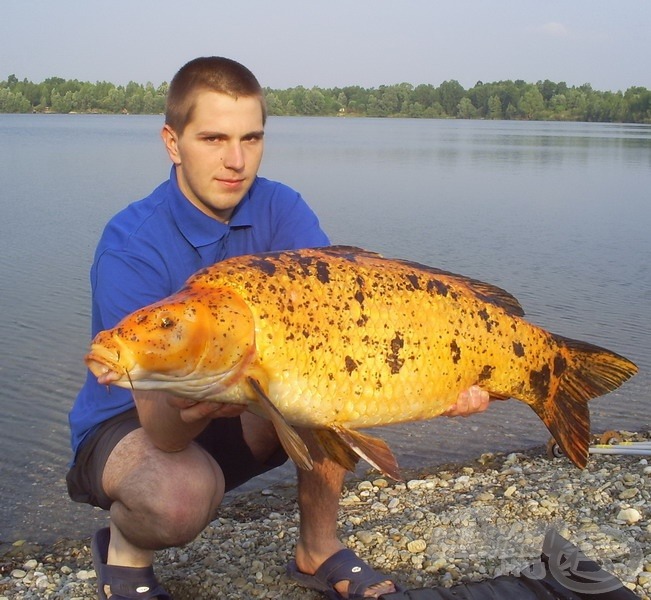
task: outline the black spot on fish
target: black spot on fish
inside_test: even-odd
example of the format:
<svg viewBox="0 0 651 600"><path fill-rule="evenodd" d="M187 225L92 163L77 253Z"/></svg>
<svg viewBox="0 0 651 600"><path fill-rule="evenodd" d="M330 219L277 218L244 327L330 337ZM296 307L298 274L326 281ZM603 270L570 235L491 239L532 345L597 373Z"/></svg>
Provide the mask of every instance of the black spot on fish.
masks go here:
<svg viewBox="0 0 651 600"><path fill-rule="evenodd" d="M369 318L367 315L362 314L356 323L358 327L362 327L363 326L368 322Z"/></svg>
<svg viewBox="0 0 651 600"><path fill-rule="evenodd" d="M358 366L358 362L356 361L351 357L347 355L345 358L345 366L346 370L349 374L356 370Z"/></svg>
<svg viewBox="0 0 651 600"><path fill-rule="evenodd" d="M550 377L550 369L548 365L544 365L539 371L532 371L530 374L530 384L537 394L540 399L546 399L549 393Z"/></svg>
<svg viewBox="0 0 651 600"><path fill-rule="evenodd" d="M404 340L399 332L395 332L395 336L390 343L390 351L386 357L386 362L390 367L392 375L399 373L404 363L404 359L399 356L400 351L404 346Z"/></svg>
<svg viewBox="0 0 651 600"><path fill-rule="evenodd" d="M354 297L357 302L361 305L363 304L365 297L363 292L361 291L363 290L359 290L355 293Z"/></svg>
<svg viewBox="0 0 651 600"><path fill-rule="evenodd" d="M329 283L330 279L329 272L329 267L327 263L323 261L317 261L316 265L317 271L317 278L320 282L325 284Z"/></svg>
<svg viewBox="0 0 651 600"><path fill-rule="evenodd" d="M418 276L412 273L406 275L407 278L411 284L411 285L414 290L418 290L421 289L419 280Z"/></svg>
<svg viewBox="0 0 651 600"><path fill-rule="evenodd" d="M493 327L497 321L491 320L490 315L486 308L482 308L478 313L478 315L485 323L487 332L491 332Z"/></svg>
<svg viewBox="0 0 651 600"><path fill-rule="evenodd" d="M490 380L491 377L495 367L490 365L485 365L480 373L478 377L477 383L480 384L488 380Z"/></svg>
<svg viewBox="0 0 651 600"><path fill-rule="evenodd" d="M272 276L276 270L276 266L273 261L263 257L258 257L251 260L251 266L255 267L267 275Z"/></svg>
<svg viewBox="0 0 651 600"><path fill-rule="evenodd" d="M560 355L556 355L554 361L553 376L560 377L567 367L567 361Z"/></svg>
<svg viewBox="0 0 651 600"><path fill-rule="evenodd" d="M427 289L428 293L440 295L446 297L450 288L447 285L438 280L434 279L430 279L427 283Z"/></svg>
<svg viewBox="0 0 651 600"><path fill-rule="evenodd" d="M457 345L456 340L453 340L450 345L450 346L452 353L452 360L456 365L459 361L461 357L461 350L459 346Z"/></svg>
<svg viewBox="0 0 651 600"><path fill-rule="evenodd" d="M513 342L513 350L514 354L518 357L523 357L524 355L524 346L519 342Z"/></svg>

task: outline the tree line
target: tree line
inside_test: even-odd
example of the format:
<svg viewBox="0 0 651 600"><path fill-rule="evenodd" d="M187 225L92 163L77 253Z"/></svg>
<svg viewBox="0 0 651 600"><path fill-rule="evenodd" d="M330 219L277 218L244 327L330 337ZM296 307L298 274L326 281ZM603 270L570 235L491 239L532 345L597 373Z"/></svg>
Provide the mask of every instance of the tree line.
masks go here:
<svg viewBox="0 0 651 600"><path fill-rule="evenodd" d="M414 85L406 83L368 88L353 86L326 88L298 86L284 90L265 88L265 95L270 115L305 116L336 116L487 119L651 123L651 91L643 87L630 87L625 92L597 91L588 84L573 86L548 80L529 83L521 80L486 83L480 81L467 90L457 80L448 80L437 86L429 84ZM15 75L0 83L0 113L98 113L159 114L164 112L168 82L155 87L152 83L142 84L130 81L126 86L103 82L91 83L52 77L38 83L18 79Z"/></svg>

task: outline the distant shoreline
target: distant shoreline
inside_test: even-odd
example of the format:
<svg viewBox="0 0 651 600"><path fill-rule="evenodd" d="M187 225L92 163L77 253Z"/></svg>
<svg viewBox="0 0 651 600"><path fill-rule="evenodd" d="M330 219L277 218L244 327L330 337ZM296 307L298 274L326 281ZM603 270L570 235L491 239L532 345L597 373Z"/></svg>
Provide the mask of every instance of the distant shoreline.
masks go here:
<svg viewBox="0 0 651 600"><path fill-rule="evenodd" d="M510 80L486 83L479 81L467 90L456 80L443 81L440 85L402 83L369 88L346 86L328 88L299 86L285 89L264 88L269 116L338 116L396 118L450 118L471 119L582 122L651 123L651 90L641 86L632 86L624 91L595 91L591 85L569 86L564 82L546 80L532 83L521 80ZM94 83L51 77L39 83L22 80L11 74L6 81L0 82L0 113L49 113L160 114L164 112L168 86L166 81L156 87L150 82L144 85L130 81L126 86L105 82Z"/></svg>

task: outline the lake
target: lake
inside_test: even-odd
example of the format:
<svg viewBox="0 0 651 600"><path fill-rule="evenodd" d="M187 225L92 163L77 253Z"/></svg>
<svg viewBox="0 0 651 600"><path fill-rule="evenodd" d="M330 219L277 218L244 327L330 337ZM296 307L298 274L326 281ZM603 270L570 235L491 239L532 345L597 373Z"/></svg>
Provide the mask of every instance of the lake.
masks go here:
<svg viewBox="0 0 651 600"><path fill-rule="evenodd" d="M266 151L260 174L293 185L310 202L334 242L364 247L388 255L417 261L500 285L518 297L530 320L557 333L605 346L636 361L641 372L617 391L591 403L594 432L609 429L648 430L651 425L651 201L651 125L478 121L275 117L268 121ZM24 539L47 543L59 537L88 536L105 517L102 512L69 501L63 484L69 452L67 414L85 374L83 356L89 341L89 270L95 245L108 218L129 202L143 197L169 175L169 163L159 138L161 116L45 115L0 115L0 208L0 340L0 490L0 542ZM539 419L523 403L508 401L466 419L440 419L379 430L405 467L433 466L473 458L486 451L514 451L544 444L549 436ZM293 480L293 469L287 467L251 485L267 485L279 480Z"/></svg>

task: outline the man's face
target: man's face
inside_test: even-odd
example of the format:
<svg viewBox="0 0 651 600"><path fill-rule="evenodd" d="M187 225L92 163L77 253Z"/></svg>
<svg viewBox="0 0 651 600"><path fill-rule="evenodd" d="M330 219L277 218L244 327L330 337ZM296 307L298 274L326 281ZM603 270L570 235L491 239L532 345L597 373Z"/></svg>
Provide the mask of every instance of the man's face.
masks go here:
<svg viewBox="0 0 651 600"><path fill-rule="evenodd" d="M170 157L177 167L177 176L180 189L193 204L206 214L222 222L228 222L234 209L249 190L257 174L262 159L264 127L260 99L253 97L240 97L236 99L224 94L208 91L198 92L192 118L180 136L166 124L162 133Z"/></svg>

